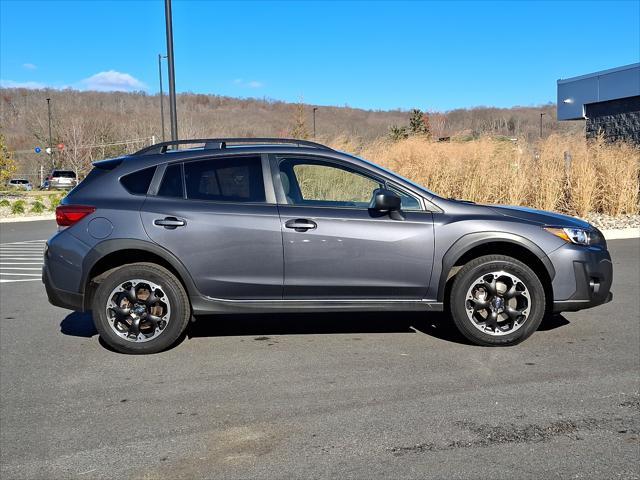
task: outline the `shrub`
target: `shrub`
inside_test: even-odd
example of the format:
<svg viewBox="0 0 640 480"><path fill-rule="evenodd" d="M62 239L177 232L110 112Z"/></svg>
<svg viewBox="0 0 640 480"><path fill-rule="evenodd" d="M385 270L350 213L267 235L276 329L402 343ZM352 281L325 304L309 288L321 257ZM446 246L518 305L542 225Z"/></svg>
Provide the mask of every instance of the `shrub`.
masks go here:
<svg viewBox="0 0 640 480"><path fill-rule="evenodd" d="M64 193L60 193L58 194L50 195L49 199L50 205L49 210L51 211L55 211L56 207L58 206L65 195Z"/></svg>
<svg viewBox="0 0 640 480"><path fill-rule="evenodd" d="M11 204L9 200L7 199L3 199L1 200L0 201L0 207L9 207Z"/></svg>
<svg viewBox="0 0 640 480"><path fill-rule="evenodd" d="M25 204L24 200L17 200L12 204L11 209L11 213L14 214L24 214L25 212Z"/></svg>
<svg viewBox="0 0 640 480"><path fill-rule="evenodd" d="M35 201L32 205L30 211L32 213L41 213L45 211L46 207L43 203L39 201Z"/></svg>

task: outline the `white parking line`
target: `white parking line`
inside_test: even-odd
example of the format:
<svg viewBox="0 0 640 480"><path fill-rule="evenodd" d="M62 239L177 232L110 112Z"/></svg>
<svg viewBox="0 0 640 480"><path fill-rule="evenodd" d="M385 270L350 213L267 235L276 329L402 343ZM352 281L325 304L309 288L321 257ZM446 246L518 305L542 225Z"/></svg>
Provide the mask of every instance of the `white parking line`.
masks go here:
<svg viewBox="0 0 640 480"><path fill-rule="evenodd" d="M33 260L37 260L42 258L44 256L40 255L18 255L4 256L0 255L0 260L4 259L5 260L17 259L24 260L22 259Z"/></svg>
<svg viewBox="0 0 640 480"><path fill-rule="evenodd" d="M20 282L37 281L41 281L41 279L39 278L34 278L32 279L0 279L0 283L7 283Z"/></svg>
<svg viewBox="0 0 640 480"><path fill-rule="evenodd" d="M0 265L0 271L3 270L36 270L41 271L42 269L43 268L35 267L4 267Z"/></svg>
<svg viewBox="0 0 640 480"><path fill-rule="evenodd" d="M40 274L28 273L24 273L4 272L0 272L0 276L27 276L36 277L40 278L41 276Z"/></svg>
<svg viewBox="0 0 640 480"><path fill-rule="evenodd" d="M7 265L42 265L42 262L37 263L33 263L13 262L2 262L4 263L0 263L0 266Z"/></svg>
<svg viewBox="0 0 640 480"><path fill-rule="evenodd" d="M43 256L45 245L45 240L36 240L34 241L15 242L0 244L0 278L0 283L6 283L32 281L41 281L41 268L44 260Z"/></svg>

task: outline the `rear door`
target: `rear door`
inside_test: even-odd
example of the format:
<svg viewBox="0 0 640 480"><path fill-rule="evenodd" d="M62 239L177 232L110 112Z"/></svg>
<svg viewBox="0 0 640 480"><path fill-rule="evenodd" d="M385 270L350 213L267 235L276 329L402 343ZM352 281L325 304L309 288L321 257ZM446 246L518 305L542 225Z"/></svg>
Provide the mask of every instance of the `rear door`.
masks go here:
<svg viewBox="0 0 640 480"><path fill-rule="evenodd" d="M265 184L271 185L270 179L265 182L263 165L268 165L266 157L256 156L241 156L217 157L167 164L164 169L156 194L147 197L141 213L144 226L150 238L174 254L188 269L199 291L205 296L223 299L282 299L283 264L282 237L277 207L272 189L266 191Z"/></svg>
<svg viewBox="0 0 640 480"><path fill-rule="evenodd" d="M271 159L274 184L278 196L284 249L284 299L298 299L421 299L425 296L432 269L434 244L432 215L418 197L366 171L333 159L315 157L275 157ZM403 202L404 220L395 220L368 209L374 189L387 186L400 194Z"/></svg>

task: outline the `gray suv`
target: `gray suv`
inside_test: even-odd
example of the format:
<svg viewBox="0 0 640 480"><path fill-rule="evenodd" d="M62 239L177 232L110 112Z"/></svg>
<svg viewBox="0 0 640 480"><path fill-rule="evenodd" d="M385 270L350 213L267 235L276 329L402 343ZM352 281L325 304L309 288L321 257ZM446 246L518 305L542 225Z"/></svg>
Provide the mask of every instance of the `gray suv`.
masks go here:
<svg viewBox="0 0 640 480"><path fill-rule="evenodd" d="M536 331L546 312L574 311L611 301L612 264L602 233L588 223L566 216L523 208L485 205L439 197L421 186L372 163L313 142L281 139L210 139L160 143L128 156L97 162L88 176L66 196L56 213L59 230L47 243L42 277L51 304L80 311L92 310L95 325L105 343L123 353L153 353L168 348L180 339L193 315L222 313L368 311L446 311L461 333L470 341L485 346L511 345L522 341Z"/></svg>

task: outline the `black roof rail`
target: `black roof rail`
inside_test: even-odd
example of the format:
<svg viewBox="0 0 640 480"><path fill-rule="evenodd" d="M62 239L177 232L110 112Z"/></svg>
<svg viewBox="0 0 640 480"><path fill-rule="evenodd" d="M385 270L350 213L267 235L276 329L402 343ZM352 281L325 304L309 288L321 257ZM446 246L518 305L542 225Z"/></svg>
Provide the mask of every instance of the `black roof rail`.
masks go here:
<svg viewBox="0 0 640 480"><path fill-rule="evenodd" d="M215 149L225 149L229 143L238 145L249 144L259 144L263 145L282 144L295 145L301 147L310 147L325 150L333 150L329 147L319 143L305 140L281 138L266 138L219 138L197 139L190 139L161 142L137 151L133 155L142 155L161 154L166 153L170 146L176 146L188 144L204 144L204 150Z"/></svg>

